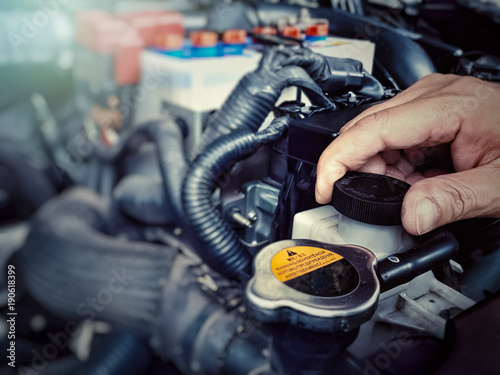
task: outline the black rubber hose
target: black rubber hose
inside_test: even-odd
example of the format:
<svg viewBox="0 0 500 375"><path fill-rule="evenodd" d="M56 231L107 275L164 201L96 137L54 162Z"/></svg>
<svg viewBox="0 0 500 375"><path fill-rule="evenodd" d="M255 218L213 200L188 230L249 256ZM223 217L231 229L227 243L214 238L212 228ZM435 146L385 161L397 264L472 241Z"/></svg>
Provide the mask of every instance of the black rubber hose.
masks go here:
<svg viewBox="0 0 500 375"><path fill-rule="evenodd" d="M128 148L137 145L137 138L141 137L156 142L165 191L162 198L158 187L151 181L123 181L115 195L119 200L119 207L130 216L146 224L164 224L175 223L182 226L184 222L184 215L181 203L181 190L187 167L183 147L183 135L179 127L172 120L161 123L152 121L126 136L118 147L102 155L103 160L114 160L123 155ZM293 66L281 69L275 75L272 71L277 63L284 55L276 49L269 49L265 54L257 71L249 74L243 78L220 110L210 123L201 143L191 155L197 155L197 150L201 150L221 136L238 129L245 129L256 132L274 106L284 88L291 86L299 86L313 102L324 108L334 105L303 69ZM148 189L152 189L150 196L140 194ZM134 189L141 195L134 198Z"/></svg>
<svg viewBox="0 0 500 375"><path fill-rule="evenodd" d="M138 149L141 144L149 140L149 135L150 127L155 126L160 120L153 120L141 124L127 131L122 134L118 143L110 148L97 145L94 150L94 155L99 161L110 163L116 162L126 154L134 151Z"/></svg>
<svg viewBox="0 0 500 375"><path fill-rule="evenodd" d="M174 223L184 226L184 216L181 200L182 185L187 168L183 147L183 135L181 129L171 120L150 122L132 131L124 137L118 146L111 150L100 150L99 157L108 162L115 161L132 147L137 146L137 139L150 140L156 144L164 186L163 198L158 187L151 181L128 180L123 182L115 193L121 209L130 216L146 224L163 224ZM286 56L276 49L269 49L265 53L257 70L244 77L208 126L201 143L191 155L197 155L197 150L201 150L221 136L238 129L245 129L255 133L274 106L284 88L291 86L300 87L312 101L322 107L330 107L334 105L303 69L293 66L280 69L278 62ZM148 197L142 193L151 188L152 194ZM139 196L134 196L133 189L137 189Z"/></svg>
<svg viewBox="0 0 500 375"><path fill-rule="evenodd" d="M47 362L46 368L38 373L41 375L87 375L91 374L108 375L138 375L145 374L152 359L152 356L147 343L128 333L121 332L103 336L95 336L93 340L91 351L88 360L82 361L74 357L67 357Z"/></svg>
<svg viewBox="0 0 500 375"><path fill-rule="evenodd" d="M321 107L330 107L334 105L318 86L302 68L295 66L282 67L279 62L287 56L283 52L275 48L269 48L265 52L258 69L254 72L248 74L242 79L219 111L211 118L203 135L202 143L190 154L192 160L198 155L209 145L219 137L238 129L247 130L254 132L258 130L280 97L282 90L287 87L294 86L301 88L313 103Z"/></svg>
<svg viewBox="0 0 500 375"><path fill-rule="evenodd" d="M57 194L55 189L44 174L27 163L24 157L15 147L12 143L4 140L0 140L0 166L7 168L15 180L16 186L19 190L20 198L23 199L32 212L34 211Z"/></svg>
<svg viewBox="0 0 500 375"><path fill-rule="evenodd" d="M188 167L184 150L184 136L181 129L174 121L170 121L161 123L151 129L150 135L156 145L166 201L172 209L177 224L182 226L184 222L184 216L181 197L182 193L182 187Z"/></svg>
<svg viewBox="0 0 500 375"><path fill-rule="evenodd" d="M84 190L73 190L51 201L42 207L32 220L31 229L25 244L18 254L18 262L28 289L34 297L48 309L63 318L78 321L86 319L101 319L146 336L150 334L157 316L161 290L159 281L168 271L175 254L166 247L114 238L102 234L107 218L107 205L92 192Z"/></svg>
<svg viewBox="0 0 500 375"><path fill-rule="evenodd" d="M169 219L168 223L175 223L182 225L184 218L181 200L182 185L187 169L187 164L183 144L184 136L179 126L171 119L148 122L129 132L117 146L110 150L99 149L98 156L103 161L112 162L116 161L131 149L136 148L139 143L146 141L154 142L156 146L162 179L163 187L163 197L165 213L161 218ZM120 206L124 211L149 225L150 216L160 217L154 213L143 215L145 206L153 207L155 211L159 209L155 201L146 202L144 199L124 198L124 207ZM143 183L152 187L153 182ZM154 188L157 194L159 186ZM134 182L135 186L138 186L139 182ZM157 199L157 195L150 198ZM159 222L163 225L168 222ZM133 184L130 182L123 182L127 184Z"/></svg>
<svg viewBox="0 0 500 375"><path fill-rule="evenodd" d="M216 180L229 164L231 162L240 161L250 156L257 148L266 143L278 139L283 133L290 122L290 116L276 118L267 130L255 134L249 129L235 131L214 141L192 164L187 174L183 188L182 200L187 222L187 227L191 235L198 243L197 248L200 256L212 269L226 277L232 279L239 277L250 271L251 263L251 257L228 222L224 220L221 214L212 201L212 194L216 186Z"/></svg>
<svg viewBox="0 0 500 375"><path fill-rule="evenodd" d="M161 181L141 176L133 175L124 178L114 190L114 198L118 203L118 205L123 212L134 219L148 225L165 225L176 221L173 212L169 211L167 202L166 202L164 189Z"/></svg>

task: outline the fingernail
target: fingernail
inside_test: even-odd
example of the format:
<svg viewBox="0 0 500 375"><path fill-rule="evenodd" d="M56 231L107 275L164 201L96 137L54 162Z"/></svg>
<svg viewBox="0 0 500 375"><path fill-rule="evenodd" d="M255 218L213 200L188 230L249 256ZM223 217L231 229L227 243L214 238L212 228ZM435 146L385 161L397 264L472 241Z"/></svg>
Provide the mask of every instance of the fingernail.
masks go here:
<svg viewBox="0 0 500 375"><path fill-rule="evenodd" d="M421 235L433 230L437 222L438 216L437 208L435 204L431 200L427 198L423 198L416 202L416 224L417 234Z"/></svg>

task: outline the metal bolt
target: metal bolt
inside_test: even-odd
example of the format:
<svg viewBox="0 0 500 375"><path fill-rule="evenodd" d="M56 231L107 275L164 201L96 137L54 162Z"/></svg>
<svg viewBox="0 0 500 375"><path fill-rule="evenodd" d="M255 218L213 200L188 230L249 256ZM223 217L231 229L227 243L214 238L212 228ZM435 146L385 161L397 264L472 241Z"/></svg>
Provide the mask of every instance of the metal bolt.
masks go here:
<svg viewBox="0 0 500 375"><path fill-rule="evenodd" d="M245 227L251 228L250 227L252 226L252 222L241 214L238 210L235 210L230 213L230 215L231 219L236 223Z"/></svg>
<svg viewBox="0 0 500 375"><path fill-rule="evenodd" d="M252 211L248 215L248 219L252 222L256 222L258 219L258 217L256 213Z"/></svg>

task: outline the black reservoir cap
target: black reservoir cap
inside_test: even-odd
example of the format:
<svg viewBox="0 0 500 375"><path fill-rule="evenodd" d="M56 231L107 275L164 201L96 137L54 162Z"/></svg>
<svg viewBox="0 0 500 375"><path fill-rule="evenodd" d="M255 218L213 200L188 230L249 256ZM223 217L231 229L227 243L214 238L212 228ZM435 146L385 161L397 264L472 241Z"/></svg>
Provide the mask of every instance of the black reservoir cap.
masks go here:
<svg viewBox="0 0 500 375"><path fill-rule="evenodd" d="M404 197L410 187L408 183L388 176L361 172L348 171L345 176L337 181L334 185L334 189L331 203L335 209L344 215L354 220L369 224L385 226L401 225L401 210Z"/></svg>

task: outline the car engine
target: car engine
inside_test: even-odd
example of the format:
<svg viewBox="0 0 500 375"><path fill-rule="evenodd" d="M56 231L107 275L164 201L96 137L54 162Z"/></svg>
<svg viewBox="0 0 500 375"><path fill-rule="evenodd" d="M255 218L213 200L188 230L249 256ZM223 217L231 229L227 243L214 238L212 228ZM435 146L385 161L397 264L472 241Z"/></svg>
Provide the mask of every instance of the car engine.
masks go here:
<svg viewBox="0 0 500 375"><path fill-rule="evenodd" d="M498 374L500 286L500 220L479 218L453 223L422 236L409 235L401 224L401 206L410 184L387 176L351 171L336 182L331 203L322 206L315 201L316 168L321 153L336 139L342 127L366 109L390 99L427 75L446 72L500 83L499 2L382 0L288 1L113 2L113 9L74 8L57 16L76 27L74 47L61 47L57 70L52 62L5 62L7 95L0 96L0 251L2 265L0 342L4 351L0 369L1 374L280 374ZM145 26L136 36L122 26L148 17L147 2L162 6L162 33L150 38ZM446 152L429 147L411 160L417 170L454 169ZM12 82L29 80L36 66L49 83L38 81L36 89ZM60 66L69 52L74 59L65 69ZM42 32L58 34L54 23ZM123 38L103 53L118 34Z"/></svg>

